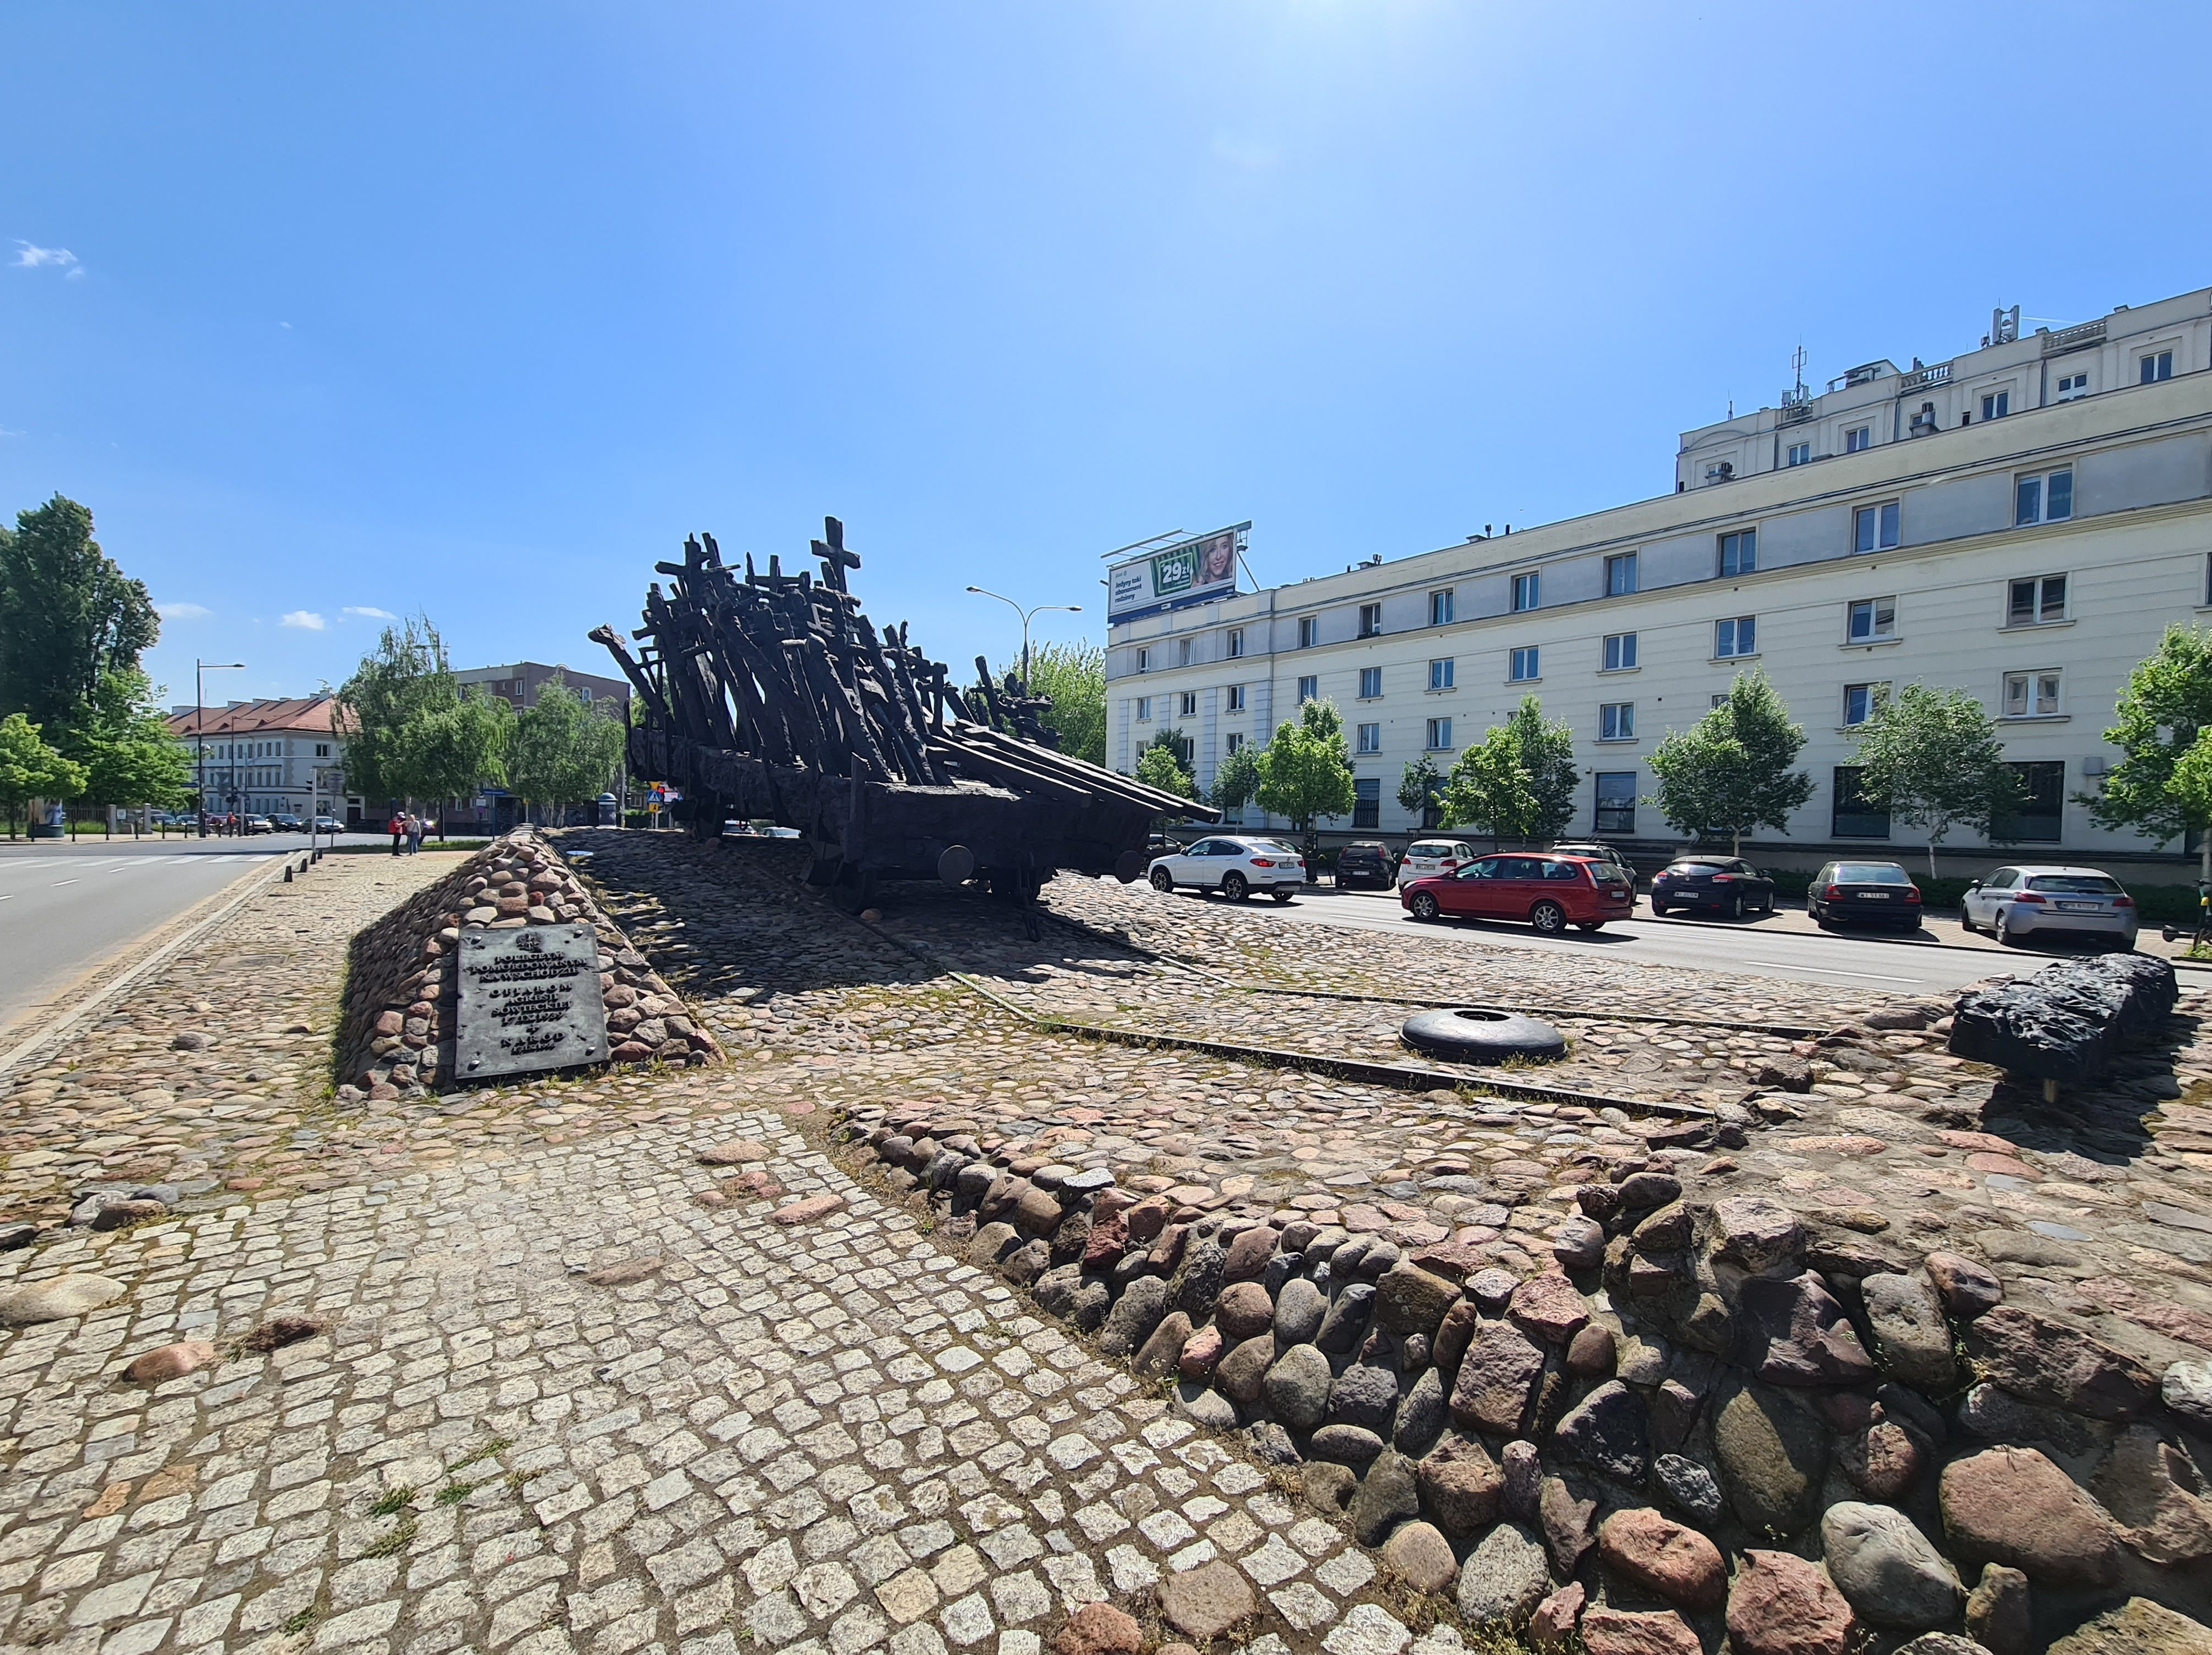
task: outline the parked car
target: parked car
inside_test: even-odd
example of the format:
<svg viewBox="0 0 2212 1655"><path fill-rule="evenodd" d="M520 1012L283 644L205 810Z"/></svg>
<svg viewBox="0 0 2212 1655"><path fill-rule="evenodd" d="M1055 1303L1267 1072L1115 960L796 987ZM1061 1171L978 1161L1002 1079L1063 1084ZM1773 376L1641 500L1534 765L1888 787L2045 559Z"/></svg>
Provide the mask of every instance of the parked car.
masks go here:
<svg viewBox="0 0 2212 1655"><path fill-rule="evenodd" d="M1525 921L1543 934L1559 934L1571 924L1585 932L1596 932L1609 920L1630 917L1633 910L1632 887L1611 864L1594 858L1546 854L1494 854L1478 856L1449 873L1420 878L1401 888L1401 905L1417 920L1431 921L1446 916Z"/></svg>
<svg viewBox="0 0 2212 1655"><path fill-rule="evenodd" d="M1419 840L1410 845L1398 867L1396 881L1401 891L1414 879L1450 873L1480 855L1474 846L1463 841L1432 838Z"/></svg>
<svg viewBox="0 0 2212 1655"><path fill-rule="evenodd" d="M240 831L246 835L255 835L270 833L275 831L268 816L258 814L248 814L243 818Z"/></svg>
<svg viewBox="0 0 2212 1655"><path fill-rule="evenodd" d="M1218 891L1231 900L1242 901L1254 890L1265 891L1279 903L1289 901L1305 880L1305 868L1301 853L1284 842L1273 838L1217 836L1196 842L1186 849L1158 857L1150 864L1148 877L1154 889L1166 893L1182 885Z"/></svg>
<svg viewBox="0 0 2212 1655"><path fill-rule="evenodd" d="M1961 902L1961 927L1972 933L1987 932L2006 945L2036 938L2073 937L2107 942L2124 951L2134 948L2138 931L2138 916L2133 901L2118 881L2098 869L2056 866L2004 867L1970 885Z"/></svg>
<svg viewBox="0 0 2212 1655"><path fill-rule="evenodd" d="M1612 864L1632 890L1636 876L1634 867L1617 848L1599 841L1559 843L1550 848L1553 855L1586 856Z"/></svg>
<svg viewBox="0 0 2212 1655"><path fill-rule="evenodd" d="M335 833L340 830L342 824L334 818L326 815L319 815L313 818L313 830L319 833Z"/></svg>
<svg viewBox="0 0 2212 1655"><path fill-rule="evenodd" d="M1353 842L1344 846L1337 854L1336 882L1340 889L1370 885L1376 889L1389 887L1393 879L1393 861L1388 847L1381 842Z"/></svg>
<svg viewBox="0 0 2212 1655"><path fill-rule="evenodd" d="M1652 913L1662 916L1674 909L1709 909L1740 920L1751 911L1767 915L1774 912L1774 887L1771 879L1740 858L1716 855L1679 857L1653 879L1650 898Z"/></svg>
<svg viewBox="0 0 2212 1655"><path fill-rule="evenodd" d="M289 814L278 814L270 818L274 829L278 831L290 833L301 832L306 830L306 824L299 816Z"/></svg>
<svg viewBox="0 0 2212 1655"><path fill-rule="evenodd" d="M1921 926L1923 897L1906 870L1894 862L1850 861L1829 862L1818 870L1808 889L1808 909L1815 923L1826 929L1844 922L1883 925L1916 932Z"/></svg>

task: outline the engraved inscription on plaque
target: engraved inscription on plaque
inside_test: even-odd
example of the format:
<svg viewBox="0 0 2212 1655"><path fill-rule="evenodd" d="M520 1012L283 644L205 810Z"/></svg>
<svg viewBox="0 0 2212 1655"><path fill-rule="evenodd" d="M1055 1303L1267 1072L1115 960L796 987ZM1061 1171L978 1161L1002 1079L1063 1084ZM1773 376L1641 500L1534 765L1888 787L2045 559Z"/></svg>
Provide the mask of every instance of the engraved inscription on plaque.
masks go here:
<svg viewBox="0 0 2212 1655"><path fill-rule="evenodd" d="M598 962L599 945L592 928L581 923L500 930L465 930L460 935L459 1010L456 1075L465 1080L605 1062L608 1045Z"/></svg>

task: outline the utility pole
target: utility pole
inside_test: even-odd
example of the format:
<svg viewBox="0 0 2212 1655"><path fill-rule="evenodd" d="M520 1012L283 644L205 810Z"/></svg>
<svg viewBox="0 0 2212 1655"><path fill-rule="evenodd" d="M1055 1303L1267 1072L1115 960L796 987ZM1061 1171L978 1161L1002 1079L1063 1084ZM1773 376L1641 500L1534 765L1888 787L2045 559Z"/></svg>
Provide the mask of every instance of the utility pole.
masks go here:
<svg viewBox="0 0 2212 1655"><path fill-rule="evenodd" d="M206 663L195 658L195 730L197 751L198 796L196 818L198 837L204 839L208 837L206 821L206 786L204 721L204 703L203 677L205 670L228 670L242 668L245 663Z"/></svg>
<svg viewBox="0 0 2212 1655"><path fill-rule="evenodd" d="M1056 611L1080 612L1080 605L1039 605L1025 611L1014 599L972 584L966 589L969 593L989 596L1009 604L1021 618L1023 631L1022 661L1023 694L1030 693L1030 630L1031 619L1037 613Z"/></svg>

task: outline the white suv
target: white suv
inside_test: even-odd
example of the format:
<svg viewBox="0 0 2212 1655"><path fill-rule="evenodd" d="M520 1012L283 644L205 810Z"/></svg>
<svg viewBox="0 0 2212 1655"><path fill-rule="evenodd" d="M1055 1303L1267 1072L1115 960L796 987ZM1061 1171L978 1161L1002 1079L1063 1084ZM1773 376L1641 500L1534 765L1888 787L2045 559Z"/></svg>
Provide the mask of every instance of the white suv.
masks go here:
<svg viewBox="0 0 2212 1655"><path fill-rule="evenodd" d="M1220 891L1231 900L1242 901L1253 891L1265 891L1280 903L1289 901L1304 882L1304 864L1300 852L1281 841L1269 838L1217 836L1199 841L1185 849L1155 858L1149 866L1149 879L1153 888L1165 894L1182 885Z"/></svg>
<svg viewBox="0 0 2212 1655"><path fill-rule="evenodd" d="M1480 854L1467 842L1424 838L1413 843L1408 849L1397 872L1396 883L1401 889L1418 879L1450 874Z"/></svg>

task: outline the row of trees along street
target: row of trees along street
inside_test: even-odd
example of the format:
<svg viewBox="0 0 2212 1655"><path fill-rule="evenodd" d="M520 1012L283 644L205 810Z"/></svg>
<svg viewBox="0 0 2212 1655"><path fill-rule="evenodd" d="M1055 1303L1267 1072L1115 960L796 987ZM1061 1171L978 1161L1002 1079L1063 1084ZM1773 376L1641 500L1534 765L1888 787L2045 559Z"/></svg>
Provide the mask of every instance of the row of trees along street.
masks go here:
<svg viewBox="0 0 2212 1655"><path fill-rule="evenodd" d="M158 637L160 618L143 583L127 577L93 538L93 516L86 507L58 495L44 505L17 513L13 529L0 524L0 804L12 839L22 813L34 801L60 801L80 811L142 806L176 809L192 797L189 751L167 730L159 691L139 667L140 656Z"/></svg>
<svg viewBox="0 0 2212 1655"><path fill-rule="evenodd" d="M2002 726L1971 692L1913 683L1881 696L1856 733L1859 800L1925 837L1931 878L1937 851L1955 831L1971 831L1999 843L2027 800L2002 742ZM2202 878L2212 882L2212 630L2175 625L2131 674L2104 738L2123 751L2096 792L2075 795L2100 827L2135 831L2156 844L2197 835ZM1763 673L1739 674L1724 699L1686 730L1669 730L1648 759L1656 790L1644 798L1681 836L1740 851L1743 837L1761 829L1786 834L1790 815L1813 797L1814 779L1796 765L1805 732ZM1554 839L1577 813L1583 778L1570 725L1546 719L1533 693L1444 771L1426 754L1405 766L1396 799L1406 811L1445 829L1474 828L1503 842ZM1230 810L1253 801L1306 837L1310 860L1318 823L1354 809L1353 769L1334 704L1309 700L1261 748L1245 745L1221 759L1204 801ZM1164 727L1138 755L1137 780L1199 800L1188 738Z"/></svg>
<svg viewBox="0 0 2212 1655"><path fill-rule="evenodd" d="M343 738L346 790L366 800L429 809L442 827L451 805L487 786L502 788L542 812L589 802L611 788L622 770L625 730L611 703L586 704L557 673L539 685L534 704L519 712L477 685L462 685L453 675L444 642L427 616L418 615L387 629L337 694L336 729Z"/></svg>

